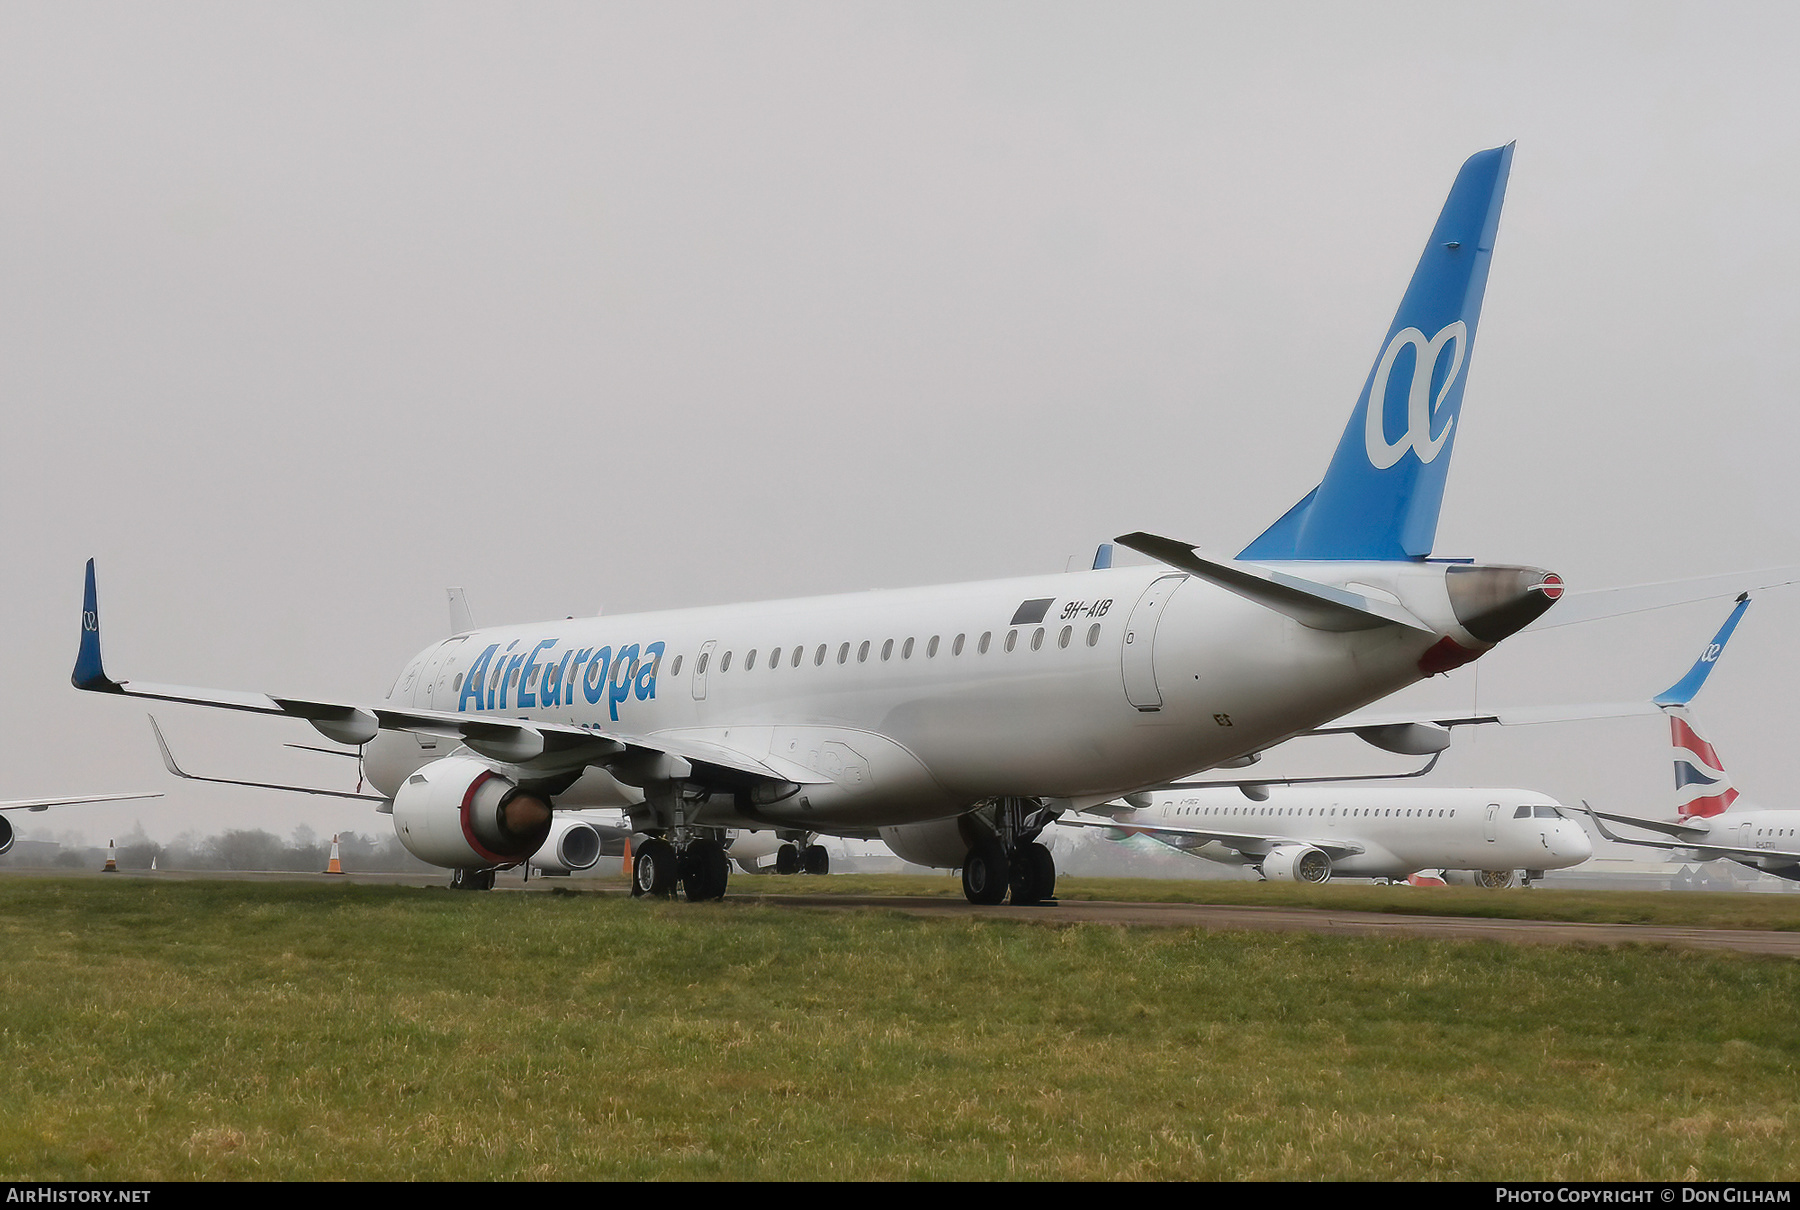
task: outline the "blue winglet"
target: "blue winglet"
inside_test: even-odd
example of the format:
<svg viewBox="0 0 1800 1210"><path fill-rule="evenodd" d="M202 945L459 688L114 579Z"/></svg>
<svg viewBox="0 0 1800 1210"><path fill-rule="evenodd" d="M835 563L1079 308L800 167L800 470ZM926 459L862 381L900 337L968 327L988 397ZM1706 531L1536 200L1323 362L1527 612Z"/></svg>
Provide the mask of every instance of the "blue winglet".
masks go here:
<svg viewBox="0 0 1800 1210"><path fill-rule="evenodd" d="M101 657L94 559L89 558L87 564L79 650L71 681L77 689L117 693L120 689L119 683L112 680L105 673Z"/></svg>
<svg viewBox="0 0 1800 1210"><path fill-rule="evenodd" d="M1720 630L1684 677L1653 700L1658 706L1686 706L1702 687L1750 602L1747 592L1738 597L1737 605Z"/></svg>

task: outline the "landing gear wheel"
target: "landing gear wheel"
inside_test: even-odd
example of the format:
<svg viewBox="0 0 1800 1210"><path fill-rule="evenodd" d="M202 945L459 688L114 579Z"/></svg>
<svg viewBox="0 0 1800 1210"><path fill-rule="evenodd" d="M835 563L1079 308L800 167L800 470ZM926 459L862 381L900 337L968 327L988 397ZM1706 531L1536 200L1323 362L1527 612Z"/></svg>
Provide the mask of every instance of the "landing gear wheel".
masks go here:
<svg viewBox="0 0 1800 1210"><path fill-rule="evenodd" d="M783 844L778 849L774 869L777 874L788 875L798 873L800 866L799 848L792 844Z"/></svg>
<svg viewBox="0 0 1800 1210"><path fill-rule="evenodd" d="M460 890L492 890L495 878L495 870L475 870L458 868L452 871L450 885L451 889Z"/></svg>
<svg viewBox="0 0 1800 1210"><path fill-rule="evenodd" d="M823 845L813 844L805 847L800 855L804 872L811 875L823 875L829 873L829 856Z"/></svg>
<svg viewBox="0 0 1800 1210"><path fill-rule="evenodd" d="M972 903L983 905L996 905L1003 902L1009 889L1009 863L1004 849L998 840L990 838L978 842L966 856L962 873L963 888L967 899Z"/></svg>
<svg viewBox="0 0 1800 1210"><path fill-rule="evenodd" d="M1035 905L1053 898L1056 874L1054 860L1047 847L1037 842L1031 842L1016 848L1010 863L1011 902L1015 905L1024 906Z"/></svg>
<svg viewBox="0 0 1800 1210"><path fill-rule="evenodd" d="M673 846L663 839L654 838L645 842L636 853L633 872L633 894L666 898L675 892L678 875L678 861Z"/></svg>
<svg viewBox="0 0 1800 1210"><path fill-rule="evenodd" d="M728 860L724 848L716 841L702 839L691 842L680 855L681 878L682 888L689 902L697 902L722 899L725 894L729 876Z"/></svg>

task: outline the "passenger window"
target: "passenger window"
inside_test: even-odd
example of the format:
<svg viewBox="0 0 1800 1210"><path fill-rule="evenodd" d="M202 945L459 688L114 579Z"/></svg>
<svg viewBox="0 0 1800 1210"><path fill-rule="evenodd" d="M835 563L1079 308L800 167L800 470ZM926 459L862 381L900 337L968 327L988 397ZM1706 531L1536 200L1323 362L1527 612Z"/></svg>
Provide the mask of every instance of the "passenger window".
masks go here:
<svg viewBox="0 0 1800 1210"><path fill-rule="evenodd" d="M1031 642L1032 651L1037 651L1041 649L1046 632L1044 627L1039 627L1034 630Z"/></svg>
<svg viewBox="0 0 1800 1210"><path fill-rule="evenodd" d="M460 690L461 685L463 678L463 674L459 672L453 679L452 692Z"/></svg>
<svg viewBox="0 0 1800 1210"><path fill-rule="evenodd" d="M777 647L770 652L768 663L769 669L774 669L778 667L781 656L781 648Z"/></svg>
<svg viewBox="0 0 1800 1210"><path fill-rule="evenodd" d="M893 651L894 641L890 639L885 641L881 651L881 658L884 662L890 659Z"/></svg>
<svg viewBox="0 0 1800 1210"><path fill-rule="evenodd" d="M981 637L978 643L978 653L984 655L988 652L991 642L992 632L984 632Z"/></svg>
<svg viewBox="0 0 1800 1210"><path fill-rule="evenodd" d="M1069 646L1072 635L1072 627L1066 626L1060 631L1059 642L1059 647L1065 649Z"/></svg>
<svg viewBox="0 0 1800 1210"><path fill-rule="evenodd" d="M864 640L860 645L858 651L858 659L859 663L866 662L870 648L870 641Z"/></svg>
<svg viewBox="0 0 1800 1210"><path fill-rule="evenodd" d="M822 666L826 656L827 648L827 644L820 644L816 651L814 659L815 666Z"/></svg>
<svg viewBox="0 0 1800 1210"><path fill-rule="evenodd" d="M1087 645L1091 648L1096 646L1099 638L1101 627L1099 623L1095 623L1090 628L1087 638Z"/></svg>
<svg viewBox="0 0 1800 1210"><path fill-rule="evenodd" d="M678 654L675 658L671 666L670 674L671 678L679 677L681 666L684 658Z"/></svg>
<svg viewBox="0 0 1800 1210"><path fill-rule="evenodd" d="M804 647L797 645L793 650L791 661L792 668L798 668L801 664L804 653ZM820 653L821 659L823 654L822 647Z"/></svg>
<svg viewBox="0 0 1800 1210"><path fill-rule="evenodd" d="M747 654L744 669L746 672L754 669L756 663L757 649L751 649Z"/></svg>
<svg viewBox="0 0 1800 1210"><path fill-rule="evenodd" d="M914 643L914 639L909 637L905 642L902 648L902 659L909 660L913 651Z"/></svg>
<svg viewBox="0 0 1800 1210"><path fill-rule="evenodd" d="M939 636L933 635L928 642L926 652L927 658L935 658L938 651L939 643Z"/></svg>
<svg viewBox="0 0 1800 1210"><path fill-rule="evenodd" d="M698 659L696 671L696 675L702 675L706 672L710 656L710 652L703 651Z"/></svg>
<svg viewBox="0 0 1800 1210"><path fill-rule="evenodd" d="M840 647L837 658L837 662L841 665L846 664L851 645L846 641Z"/></svg>
<svg viewBox="0 0 1800 1210"><path fill-rule="evenodd" d="M952 656L960 656L963 651L965 643L965 635L959 633L953 641L952 652Z"/></svg>
<svg viewBox="0 0 1800 1210"><path fill-rule="evenodd" d="M1004 649L1007 653L1011 653L1015 649L1017 640L1018 630L1009 630L1004 645Z"/></svg>
<svg viewBox="0 0 1800 1210"><path fill-rule="evenodd" d="M720 668L721 673L725 673L729 671L732 659L732 652L727 651L722 658Z"/></svg>

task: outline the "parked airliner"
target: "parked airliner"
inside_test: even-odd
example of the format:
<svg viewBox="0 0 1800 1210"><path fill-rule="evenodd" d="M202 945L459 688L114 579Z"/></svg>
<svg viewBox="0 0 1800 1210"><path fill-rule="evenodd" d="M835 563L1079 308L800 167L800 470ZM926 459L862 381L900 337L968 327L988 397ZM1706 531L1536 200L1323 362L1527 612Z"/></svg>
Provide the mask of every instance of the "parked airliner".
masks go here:
<svg viewBox="0 0 1800 1210"><path fill-rule="evenodd" d="M1267 748L1484 653L1546 611L1563 592L1560 578L1535 568L1430 559L1512 155L1511 145L1474 154L1460 169L1322 480L1234 559L1204 557L1189 544L1141 532L1117 539L1159 564L935 587L472 629L417 654L381 703L326 701L116 680L103 667L93 563L89 565L74 685L85 690L303 718L332 740L361 747L366 780L389 799L395 829L408 850L478 887L540 848L557 808L622 805L645 838L636 848L635 889L651 895L723 896L728 875L723 829L757 828L881 838L906 861L961 870L966 894L974 902L1040 902L1054 889L1055 865L1038 837L1060 812L1090 806Z"/></svg>
<svg viewBox="0 0 1800 1210"><path fill-rule="evenodd" d="M1199 857L1227 865L1252 867L1267 880L1323 883L1334 876L1401 880L1426 869L1478 871L1482 886L1510 885L1515 870L1524 869L1526 880L1585 861L1593 852L1588 836L1554 799L1539 793L1514 789L1297 787L1271 790L1266 801L1251 801L1234 789L1153 793L1146 808L1126 808L1103 819L1064 816L1060 824L1103 828L1109 836L1144 835Z"/></svg>

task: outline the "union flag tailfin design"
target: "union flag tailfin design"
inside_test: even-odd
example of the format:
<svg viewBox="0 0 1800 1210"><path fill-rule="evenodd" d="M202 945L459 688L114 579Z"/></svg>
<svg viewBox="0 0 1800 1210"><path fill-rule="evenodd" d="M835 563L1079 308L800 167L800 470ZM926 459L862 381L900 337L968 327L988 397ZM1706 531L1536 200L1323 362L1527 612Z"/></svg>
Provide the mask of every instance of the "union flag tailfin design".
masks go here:
<svg viewBox="0 0 1800 1210"><path fill-rule="evenodd" d="M1678 708L1668 708L1674 763L1674 772L1679 814L1683 817L1711 817L1724 813L1738 797L1738 791L1731 786L1729 776L1715 750L1692 725L1691 716Z"/></svg>

